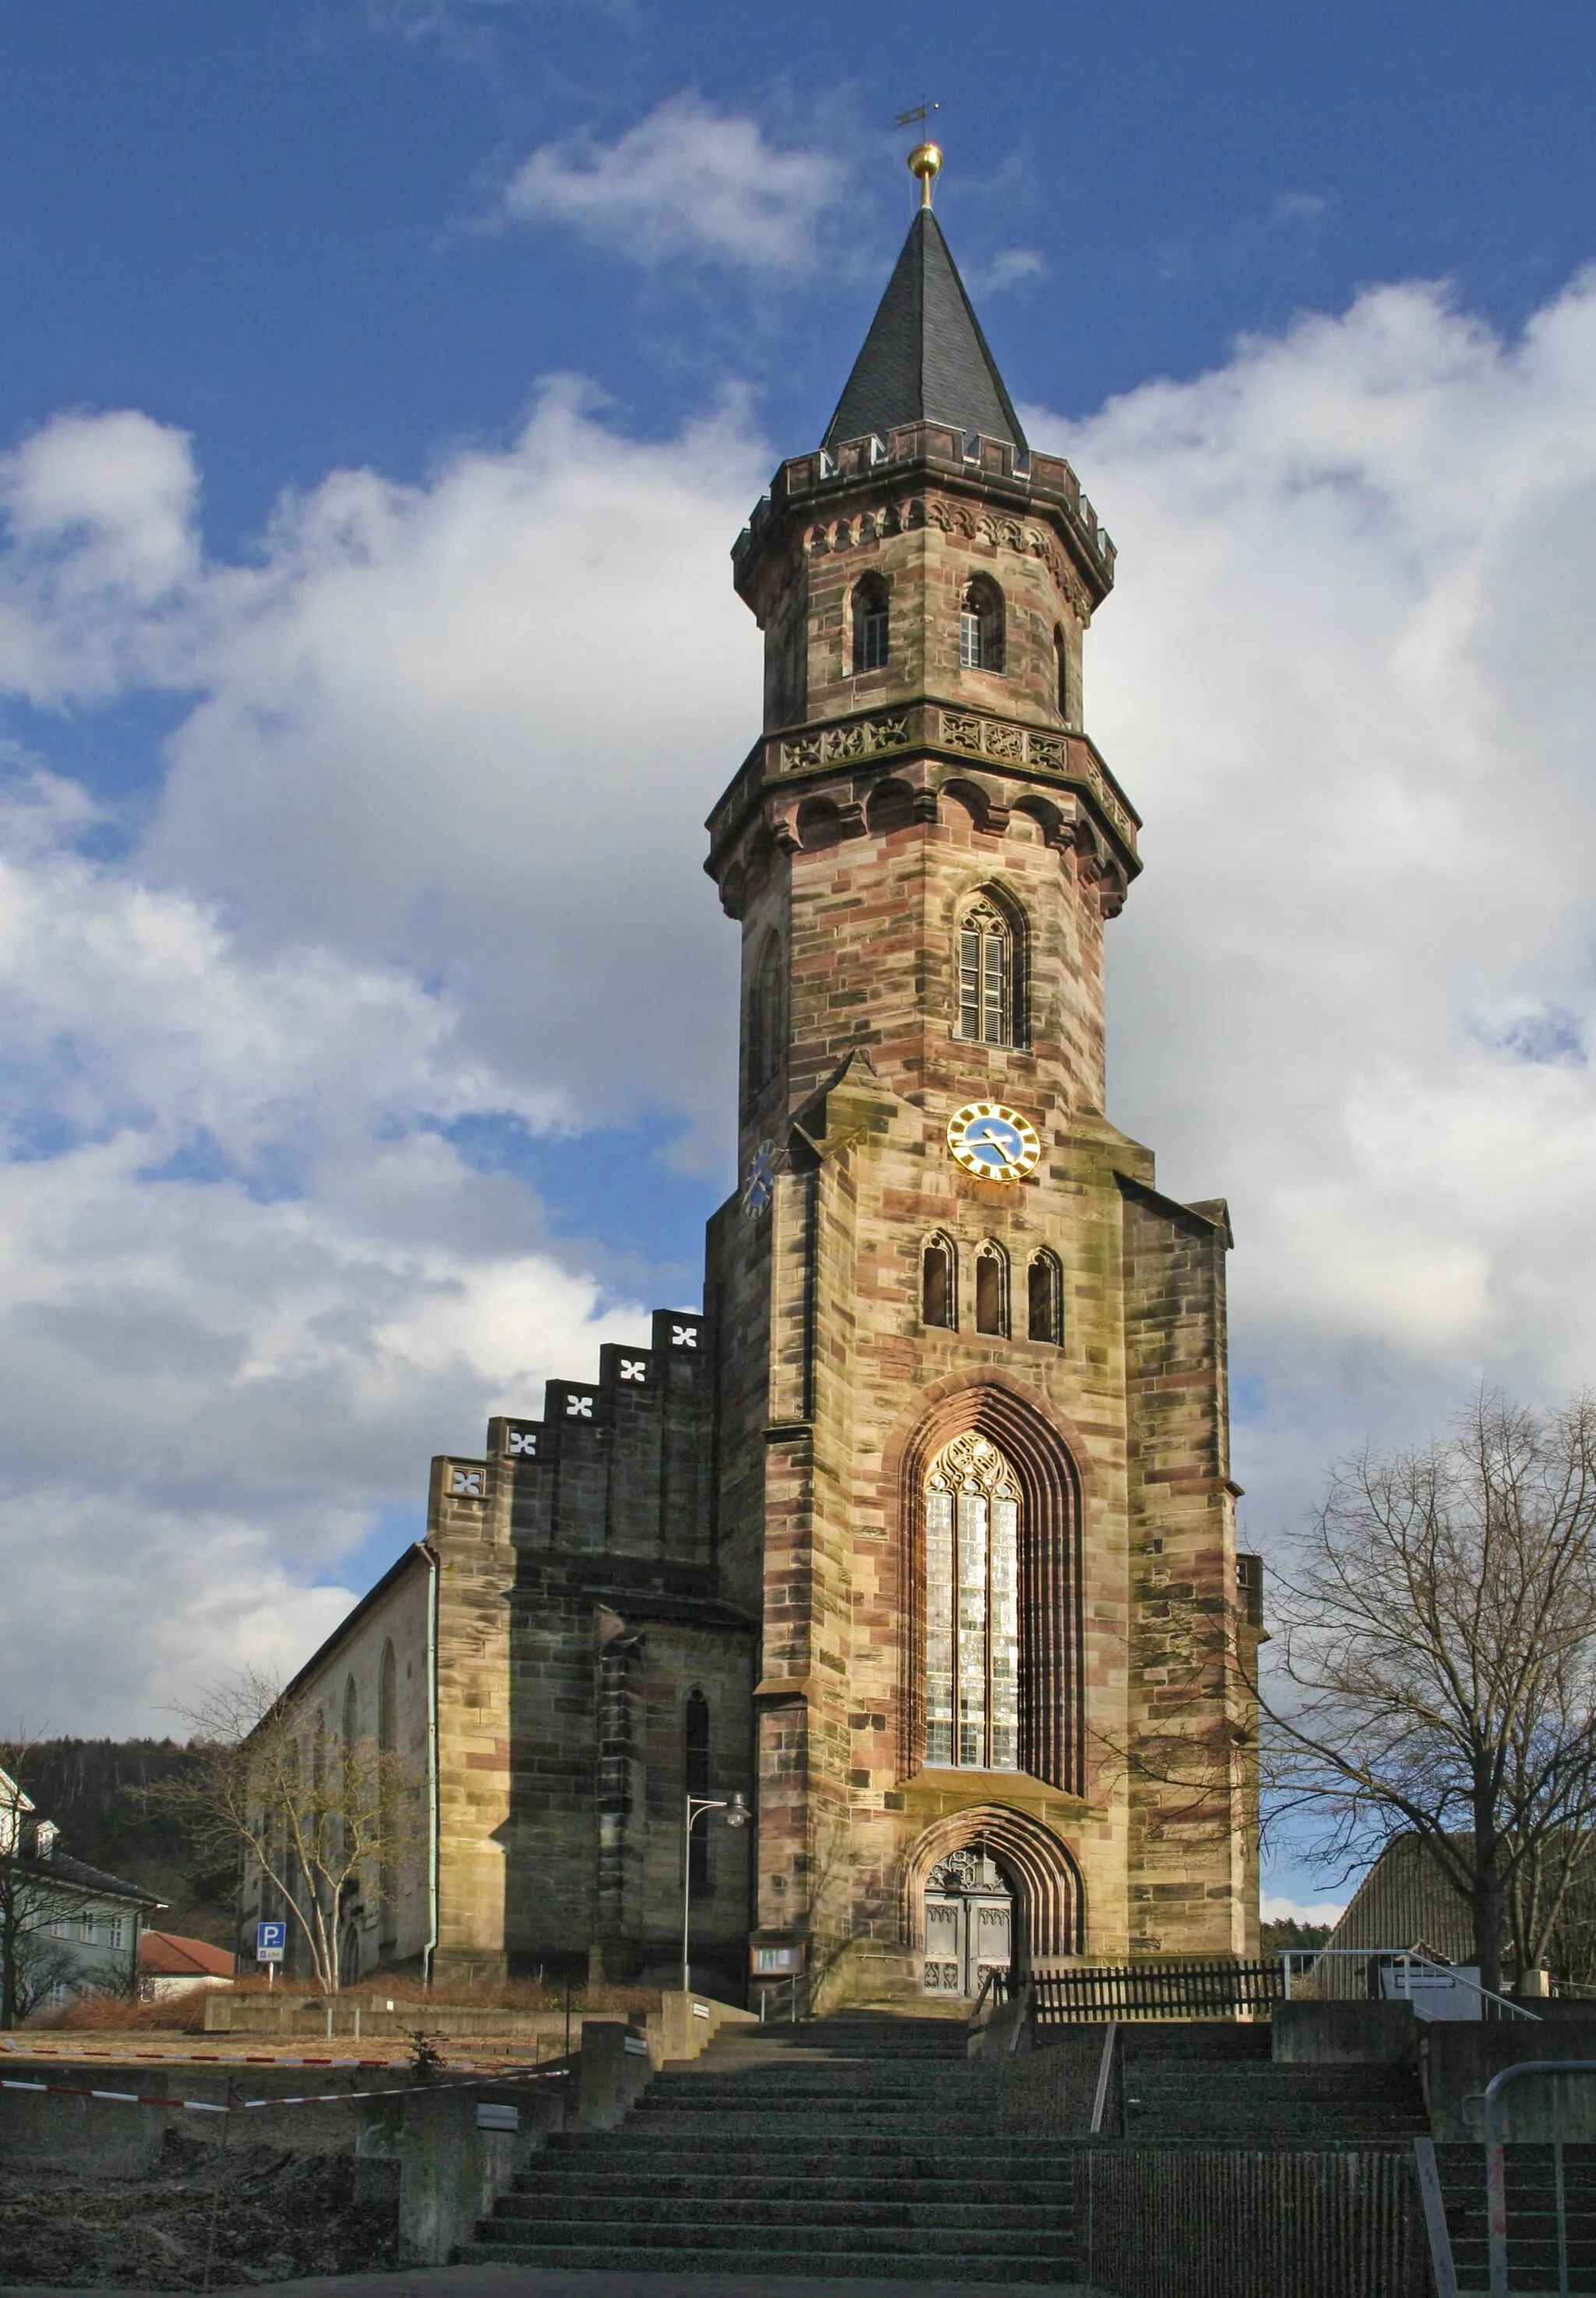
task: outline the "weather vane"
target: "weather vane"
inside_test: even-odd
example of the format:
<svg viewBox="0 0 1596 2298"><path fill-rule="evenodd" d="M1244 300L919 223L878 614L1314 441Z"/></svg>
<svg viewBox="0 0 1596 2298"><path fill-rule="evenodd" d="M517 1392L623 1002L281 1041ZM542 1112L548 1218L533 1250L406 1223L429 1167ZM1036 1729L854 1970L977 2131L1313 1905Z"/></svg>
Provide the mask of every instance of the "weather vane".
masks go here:
<svg viewBox="0 0 1596 2298"><path fill-rule="evenodd" d="M942 152L934 141L924 140L909 154L908 168L920 182L922 209L930 210L933 203L933 184L942 165ZM929 114L940 109L940 103L923 98L919 105L897 114L894 125L900 128L927 123Z"/></svg>

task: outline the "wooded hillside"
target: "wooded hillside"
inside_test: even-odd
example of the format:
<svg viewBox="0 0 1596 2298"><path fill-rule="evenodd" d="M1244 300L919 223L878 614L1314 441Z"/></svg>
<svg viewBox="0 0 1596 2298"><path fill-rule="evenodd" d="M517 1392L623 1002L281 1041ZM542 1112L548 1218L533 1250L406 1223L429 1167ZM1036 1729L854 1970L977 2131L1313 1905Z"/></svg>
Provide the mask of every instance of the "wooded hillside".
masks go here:
<svg viewBox="0 0 1596 2298"><path fill-rule="evenodd" d="M18 1777L40 1816L57 1823L62 1848L75 1857L151 1889L169 1904L152 1925L230 1947L233 1943L234 1874L197 1852L181 1819L152 1798L151 1790L196 1767L199 1757L174 1739L125 1740L62 1739L36 1741L21 1749L0 1747L0 1766Z"/></svg>

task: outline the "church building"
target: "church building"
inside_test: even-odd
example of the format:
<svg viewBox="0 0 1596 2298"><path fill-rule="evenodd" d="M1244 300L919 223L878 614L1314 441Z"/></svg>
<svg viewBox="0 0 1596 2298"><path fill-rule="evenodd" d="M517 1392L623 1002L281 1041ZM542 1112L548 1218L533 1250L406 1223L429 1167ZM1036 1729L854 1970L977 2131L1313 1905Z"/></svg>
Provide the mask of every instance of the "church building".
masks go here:
<svg viewBox="0 0 1596 2298"><path fill-rule="evenodd" d="M988 1969L1256 1955L1258 1914L1251 1656L1262 1626L1257 1561L1237 1553L1228 1446L1224 1203L1176 1203L1157 1190L1152 1156L1105 1116L1104 935L1138 874L1138 814L1084 729L1084 639L1114 583L1115 549L1068 463L1030 447L930 205L936 149L912 156L924 200L824 437L781 465L732 551L734 583L765 635L764 725L710 816L707 870L743 939L737 1191L709 1223L703 1311L655 1314L648 1346L602 1349L596 1378L549 1382L540 1405L490 1419L483 1454L434 1461L427 1533L296 1678L289 1695L333 1732L370 1732L425 1772L426 1847L364 1884L345 1912L348 1972L416 1959L444 1973L571 1971L673 1984L687 1908L696 1982L727 1993L800 1967L819 2005L968 1998ZM749 1810L701 1814L687 1838L687 1796Z"/></svg>

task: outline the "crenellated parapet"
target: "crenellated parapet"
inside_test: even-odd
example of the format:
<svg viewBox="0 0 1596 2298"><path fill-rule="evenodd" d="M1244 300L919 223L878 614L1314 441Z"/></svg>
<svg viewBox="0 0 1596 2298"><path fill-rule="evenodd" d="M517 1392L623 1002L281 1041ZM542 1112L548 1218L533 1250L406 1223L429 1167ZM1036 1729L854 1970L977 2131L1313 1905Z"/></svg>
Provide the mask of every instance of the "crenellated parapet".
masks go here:
<svg viewBox="0 0 1596 2298"><path fill-rule="evenodd" d="M769 584L784 583L794 550L811 558L926 527L1047 561L1084 623L1113 587L1115 548L1067 460L927 422L784 460L732 551L736 590L762 622Z"/></svg>

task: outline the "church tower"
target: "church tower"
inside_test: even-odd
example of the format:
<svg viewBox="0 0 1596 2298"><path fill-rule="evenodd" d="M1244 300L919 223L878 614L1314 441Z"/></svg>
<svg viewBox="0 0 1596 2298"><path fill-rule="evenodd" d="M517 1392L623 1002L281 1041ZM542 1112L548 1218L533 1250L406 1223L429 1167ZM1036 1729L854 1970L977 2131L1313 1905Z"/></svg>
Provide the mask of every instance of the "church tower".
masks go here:
<svg viewBox="0 0 1596 2298"><path fill-rule="evenodd" d="M738 1193L710 1223L703 1311L658 1311L647 1343L602 1349L596 1379L554 1380L490 1418L481 1455L434 1459L426 1537L398 1562L285 1689L312 1737L366 1731L425 1767L426 1847L375 1866L341 1909L345 1976L411 1962L428 1973L572 1973L674 1986L683 1963L733 2000L752 1975L806 1968L811 2005L967 1999L988 1970L1257 1952L1256 1795L1248 1682L1261 1621L1256 1560L1236 1554L1226 1418L1223 1203L1176 1204L1156 1190L1152 1157L1105 1117L1103 936L1138 872L1138 817L1084 730L1082 646L1114 581L1114 550L1067 462L1031 450L929 205L938 153L913 155L925 198L822 444L784 463L734 550L735 583L765 632L764 730L711 818L709 868L743 938ZM253 1870L245 1887L251 1920L282 1915L278 1884Z"/></svg>
<svg viewBox="0 0 1596 2298"><path fill-rule="evenodd" d="M1083 638L1114 583L1115 550L1067 462L1030 448L930 205L940 154L926 145L911 159L924 200L821 445L783 463L734 550L735 583L765 633L764 731L710 819L710 871L743 938L738 1197L712 1223L705 1307L719 1358L716 1548L724 1595L763 1623L753 1700L755 1970L806 1957L821 2003L969 1995L991 1963L1256 1952L1255 1806L1243 1657L1258 1623L1255 1567L1236 1553L1228 1453L1222 1203L1176 1205L1156 1192L1151 1156L1106 1120L1102 938L1138 872L1136 814L1083 728Z"/></svg>

